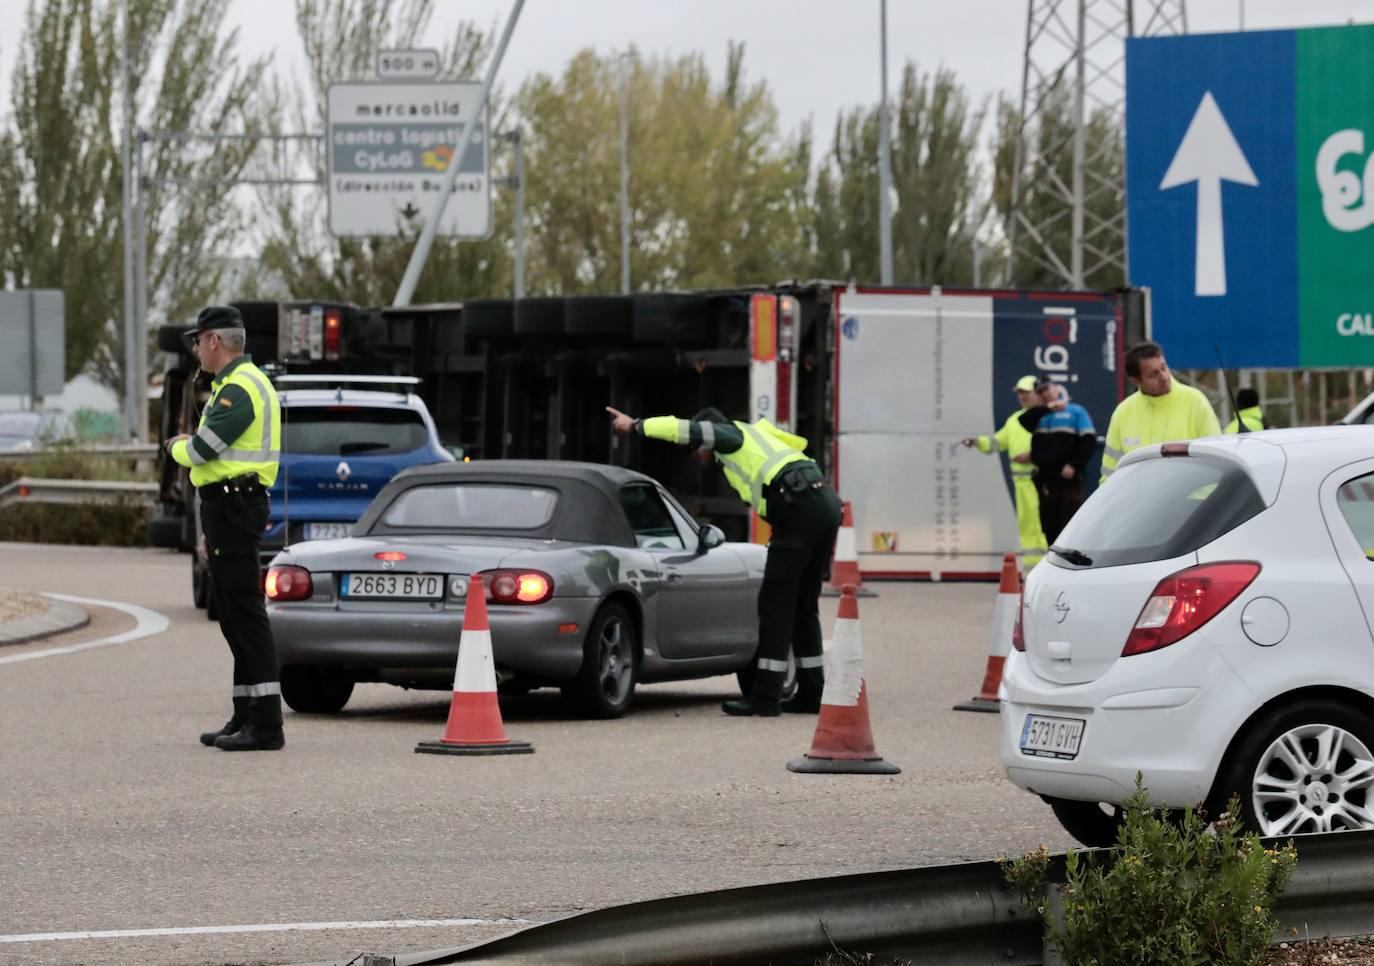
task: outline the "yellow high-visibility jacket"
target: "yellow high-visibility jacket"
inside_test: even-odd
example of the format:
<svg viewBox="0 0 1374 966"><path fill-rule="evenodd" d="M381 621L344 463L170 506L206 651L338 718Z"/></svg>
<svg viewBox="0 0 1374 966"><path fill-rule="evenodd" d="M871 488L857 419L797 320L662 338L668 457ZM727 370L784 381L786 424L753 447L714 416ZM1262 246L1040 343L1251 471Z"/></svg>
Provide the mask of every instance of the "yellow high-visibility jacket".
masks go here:
<svg viewBox="0 0 1374 966"><path fill-rule="evenodd" d="M1006 452L1011 462L1011 473L1013 478L1030 477L1034 471L1033 465L1025 462L1019 463L1014 460L1018 455L1030 453L1032 433L1024 428L1019 421L1019 416L1026 411L1021 409L1009 416L1000 429L990 436L976 436L976 446L982 453L999 452Z"/></svg>
<svg viewBox="0 0 1374 966"><path fill-rule="evenodd" d="M752 424L736 421L727 424L688 420L670 416L642 418L637 425L645 437L692 446L712 449L725 474L727 480L743 500L755 508L761 517L768 518L767 502L764 489L784 467L799 461L812 462L804 454L806 439L775 426L764 417Z"/></svg>
<svg viewBox="0 0 1374 966"><path fill-rule="evenodd" d="M1102 482L1106 481L1115 470L1121 457L1135 449L1154 444L1184 440L1220 434L1219 424L1210 403L1201 391L1175 381L1170 392L1162 396L1151 396L1138 391L1121 402L1112 414L1107 434L1102 464Z"/></svg>
<svg viewBox="0 0 1374 966"><path fill-rule="evenodd" d="M1249 431L1258 432L1266 428L1264 421L1261 407L1256 406L1240 410L1238 414L1239 419L1243 420ZM1225 434L1236 434L1239 430L1237 418L1233 417L1224 430Z"/></svg>
<svg viewBox="0 0 1374 966"><path fill-rule="evenodd" d="M253 364L249 356L242 355L230 362L212 380L212 393L203 410L199 426L195 434L174 444L169 452L175 462L190 469L190 482L197 487L254 472L263 486L271 487L277 477L280 454L281 426L280 407L277 395L267 376Z"/></svg>

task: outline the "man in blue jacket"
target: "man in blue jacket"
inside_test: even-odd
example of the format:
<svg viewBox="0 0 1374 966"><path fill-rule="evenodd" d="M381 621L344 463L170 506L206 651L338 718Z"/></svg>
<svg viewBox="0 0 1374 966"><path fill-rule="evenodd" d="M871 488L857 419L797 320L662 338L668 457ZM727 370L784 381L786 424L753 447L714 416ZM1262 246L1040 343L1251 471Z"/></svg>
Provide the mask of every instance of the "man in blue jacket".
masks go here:
<svg viewBox="0 0 1374 966"><path fill-rule="evenodd" d="M1097 444L1096 434L1091 418L1082 406L1069 400L1067 391L1061 384L1043 379L1035 387L1039 405L1027 409L1019 418L1023 427L1032 433L1031 456L1039 498L1042 529L1048 543L1052 545L1084 500L1083 478Z"/></svg>

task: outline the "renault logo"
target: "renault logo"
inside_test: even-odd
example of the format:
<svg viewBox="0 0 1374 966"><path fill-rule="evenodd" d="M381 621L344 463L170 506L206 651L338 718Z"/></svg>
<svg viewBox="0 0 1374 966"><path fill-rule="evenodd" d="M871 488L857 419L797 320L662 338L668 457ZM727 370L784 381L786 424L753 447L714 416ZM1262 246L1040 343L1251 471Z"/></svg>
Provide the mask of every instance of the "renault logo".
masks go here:
<svg viewBox="0 0 1374 966"><path fill-rule="evenodd" d="M1062 624L1069 614L1071 608L1065 591L1061 591L1057 596L1054 603L1055 617L1056 623Z"/></svg>
<svg viewBox="0 0 1374 966"><path fill-rule="evenodd" d="M346 482L351 475L351 468L347 462L341 461L336 468L335 472L338 479L342 482Z"/></svg>

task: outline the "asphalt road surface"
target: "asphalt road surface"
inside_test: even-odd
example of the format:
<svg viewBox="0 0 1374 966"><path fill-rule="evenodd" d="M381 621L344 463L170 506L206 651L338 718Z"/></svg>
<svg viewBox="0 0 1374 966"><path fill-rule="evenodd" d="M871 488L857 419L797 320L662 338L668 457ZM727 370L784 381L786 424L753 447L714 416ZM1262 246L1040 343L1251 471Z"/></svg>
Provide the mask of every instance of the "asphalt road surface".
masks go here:
<svg viewBox="0 0 1374 966"><path fill-rule="evenodd" d="M628 717L607 723L568 719L554 691L501 700L508 735L534 744L535 755L465 758L416 755L414 745L443 734L450 695L364 684L339 716L286 715L287 747L276 753L229 754L200 746L196 736L227 717L231 661L218 629L189 603L189 558L168 552L0 544L0 587L54 592L152 610L171 623L146 637L150 614L91 604L92 625L64 637L0 651L0 964L173 964L284 963L459 945L583 910L701 890L966 860L1071 844L1040 800L1004 782L995 753L996 716L951 711L978 690L997 590L994 584L877 584L878 597L859 600L872 725L879 753L903 770L895 777L797 775L784 764L809 749L815 718L732 719L719 712L719 701L736 695L733 677L645 687ZM821 615L828 634L837 603L826 598ZM120 644L78 649L114 635L133 636ZM17 662L5 658L41 652L51 655Z"/></svg>

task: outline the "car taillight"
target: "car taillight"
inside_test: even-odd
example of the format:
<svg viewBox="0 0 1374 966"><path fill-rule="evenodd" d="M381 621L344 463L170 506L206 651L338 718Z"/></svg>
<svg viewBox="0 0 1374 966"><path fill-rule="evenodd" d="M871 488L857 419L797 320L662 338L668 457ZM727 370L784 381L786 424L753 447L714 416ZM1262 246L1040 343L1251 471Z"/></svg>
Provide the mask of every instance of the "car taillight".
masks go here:
<svg viewBox="0 0 1374 966"><path fill-rule="evenodd" d="M265 593L268 598L275 601L288 601L305 599L311 596L313 591L310 573L302 567L284 565L270 567L265 578Z"/></svg>
<svg viewBox="0 0 1374 966"><path fill-rule="evenodd" d="M1258 562L1238 561L1202 565L1185 569L1161 580L1142 609L1122 651L1122 656L1144 653L1170 645L1186 637L1203 626L1234 600L1260 574L1261 566Z"/></svg>
<svg viewBox="0 0 1374 966"><path fill-rule="evenodd" d="M1021 590L1012 632L1012 645L1015 650L1025 652L1025 647L1023 628L1024 598L1024 585Z"/></svg>
<svg viewBox="0 0 1374 966"><path fill-rule="evenodd" d="M552 596L553 582L549 575L536 571L508 570L496 570L482 572L483 582L487 590L487 602L506 604L536 604L544 602Z"/></svg>
<svg viewBox="0 0 1374 966"><path fill-rule="evenodd" d="M332 309L325 312L323 332L323 343L324 355L326 360L334 361L340 359L340 353L342 330L342 322L340 310Z"/></svg>

